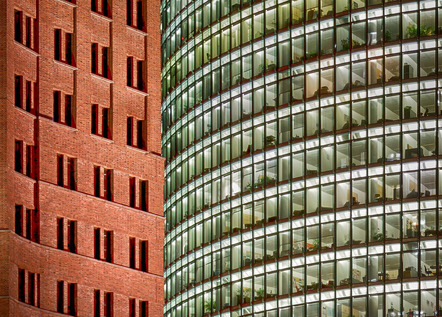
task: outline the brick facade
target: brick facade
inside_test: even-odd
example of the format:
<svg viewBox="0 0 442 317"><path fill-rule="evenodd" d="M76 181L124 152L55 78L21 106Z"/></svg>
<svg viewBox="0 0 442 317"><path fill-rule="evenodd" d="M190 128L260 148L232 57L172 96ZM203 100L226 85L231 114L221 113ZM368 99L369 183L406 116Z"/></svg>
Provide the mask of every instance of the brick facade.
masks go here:
<svg viewBox="0 0 442 317"><path fill-rule="evenodd" d="M54 316L58 312L80 316L95 316L95 290L100 290L100 316L106 316L105 293L112 293L112 316L130 316L130 299L135 299L135 316L142 316L141 307L147 307L146 316L163 316L163 241L164 237L163 200L163 160L161 156L160 87L160 0L141 0L142 8L133 0L131 22L127 17L128 1L82 0L0 0L0 38L4 39L0 48L0 316ZM132 85L128 86L128 57L134 57ZM92 43L97 43L96 74L92 74ZM134 117L136 124L132 128L132 142L128 142L128 117ZM130 243L131 237L135 241L132 261ZM62 304L59 286L61 280L64 288ZM147 259L142 270L142 253ZM131 192L130 178L134 180Z"/></svg>

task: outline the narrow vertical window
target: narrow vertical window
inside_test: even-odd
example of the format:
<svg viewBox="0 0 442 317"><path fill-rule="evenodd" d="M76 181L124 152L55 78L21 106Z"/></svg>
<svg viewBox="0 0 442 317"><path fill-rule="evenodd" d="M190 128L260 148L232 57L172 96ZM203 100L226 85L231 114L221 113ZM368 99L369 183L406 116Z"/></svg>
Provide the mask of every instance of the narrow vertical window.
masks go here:
<svg viewBox="0 0 442 317"><path fill-rule="evenodd" d="M113 294L114 293L106 292L104 298L104 303L105 317L113 317Z"/></svg>
<svg viewBox="0 0 442 317"><path fill-rule="evenodd" d="M23 96L22 91L23 81L23 77L21 76L15 75L15 81L14 88L15 90L14 99L15 106L21 108L23 107Z"/></svg>
<svg viewBox="0 0 442 317"><path fill-rule="evenodd" d="M54 33L54 59L60 61L61 59L61 29L56 29Z"/></svg>
<svg viewBox="0 0 442 317"><path fill-rule="evenodd" d="M95 74L97 74L98 70L98 44L96 43L92 43L92 50L91 67L91 72ZM94 4L94 1L93 2Z"/></svg>
<svg viewBox="0 0 442 317"><path fill-rule="evenodd" d="M18 272L18 297L19 301L24 302L25 302L25 272L23 269L19 269Z"/></svg>
<svg viewBox="0 0 442 317"><path fill-rule="evenodd" d="M100 317L100 292L99 290L95 290L94 293L94 317Z"/></svg>
<svg viewBox="0 0 442 317"><path fill-rule="evenodd" d="M56 122L60 122L61 104L61 95L60 91L54 91L53 96L53 120Z"/></svg>
<svg viewBox="0 0 442 317"><path fill-rule="evenodd" d="M144 133L143 128L144 127L142 119L137 122L137 147L141 149L144 149L145 147Z"/></svg>
<svg viewBox="0 0 442 317"><path fill-rule="evenodd" d="M35 306L35 273L29 273L28 278L28 290L29 304L33 306Z"/></svg>
<svg viewBox="0 0 442 317"><path fill-rule="evenodd" d="M75 253L77 252L77 237L76 239L77 233L77 222L72 220L69 220L68 223L68 248L70 252Z"/></svg>
<svg viewBox="0 0 442 317"><path fill-rule="evenodd" d="M140 90L143 90L144 88L144 84L143 77L144 79L143 72L143 61L138 61L137 64L137 83L138 87L136 87Z"/></svg>
<svg viewBox="0 0 442 317"><path fill-rule="evenodd" d="M140 181L140 209L144 211L147 211L148 207L148 181L144 180L142 181Z"/></svg>
<svg viewBox="0 0 442 317"><path fill-rule="evenodd" d="M31 177L33 177L33 154L34 150L33 146L27 145L26 148L26 176Z"/></svg>
<svg viewBox="0 0 442 317"><path fill-rule="evenodd" d="M64 282L62 281L58 281L57 284L57 312L62 313L64 312Z"/></svg>
<svg viewBox="0 0 442 317"><path fill-rule="evenodd" d="M136 316L135 313L136 302L135 299L131 298L129 300L129 317L134 317Z"/></svg>
<svg viewBox="0 0 442 317"><path fill-rule="evenodd" d="M72 103L73 97L72 95L66 95L65 98L65 121L66 125L73 127L75 127L73 105Z"/></svg>
<svg viewBox="0 0 442 317"><path fill-rule="evenodd" d="M102 50L102 76L108 78L109 78L109 70L108 57L108 53L109 51L107 47L103 47Z"/></svg>
<svg viewBox="0 0 442 317"><path fill-rule="evenodd" d="M23 142L21 141L15 141L15 171L22 173L23 171Z"/></svg>
<svg viewBox="0 0 442 317"><path fill-rule="evenodd" d="M100 230L99 228L95 228L94 231L94 258L96 259L100 259L100 251L101 253L100 246Z"/></svg>
<svg viewBox="0 0 442 317"><path fill-rule="evenodd" d="M132 145L133 139L133 117L128 117L127 120L127 145Z"/></svg>
<svg viewBox="0 0 442 317"><path fill-rule="evenodd" d="M99 105L96 104L92 105L91 125L91 133L94 134L98 134L98 106Z"/></svg>
<svg viewBox="0 0 442 317"><path fill-rule="evenodd" d="M30 209L26 209L26 233L25 237L30 240L31 238L31 226L32 222L31 217L31 211Z"/></svg>
<svg viewBox="0 0 442 317"><path fill-rule="evenodd" d="M57 155L57 185L62 186L64 185L64 159L63 155Z"/></svg>
<svg viewBox="0 0 442 317"><path fill-rule="evenodd" d="M147 272L148 268L148 255L147 257L148 251L148 242L146 241L140 241L140 270L144 272Z"/></svg>
<svg viewBox="0 0 442 317"><path fill-rule="evenodd" d="M133 87L133 57L128 57L127 60L127 86Z"/></svg>
<svg viewBox="0 0 442 317"><path fill-rule="evenodd" d="M97 0L92 0L91 3L91 10L95 12L99 11L98 10L97 8L98 8L97 2L99 1Z"/></svg>
<svg viewBox="0 0 442 317"><path fill-rule="evenodd" d="M105 230L104 233L104 251L105 261L111 263L113 262L113 233L114 232Z"/></svg>
<svg viewBox="0 0 442 317"><path fill-rule="evenodd" d="M39 307L40 307L40 274L36 274L36 306Z"/></svg>
<svg viewBox="0 0 442 317"><path fill-rule="evenodd" d="M135 199L136 195L135 192L136 184L136 180L134 177L130 177L129 182L129 193L130 203L130 207L135 207Z"/></svg>
<svg viewBox="0 0 442 317"><path fill-rule="evenodd" d="M21 205L16 205L15 208L15 230L16 234L22 236L23 234L23 206Z"/></svg>
<svg viewBox="0 0 442 317"><path fill-rule="evenodd" d="M64 219L62 218L58 218L57 221L57 247L58 249L63 250L64 248Z"/></svg>
<svg viewBox="0 0 442 317"><path fill-rule="evenodd" d="M26 111L31 112L32 104L31 105L32 99L32 86L30 81L26 81L25 92L25 103Z"/></svg>
<svg viewBox="0 0 442 317"><path fill-rule="evenodd" d="M77 291L77 285L73 283L69 284L68 285L68 315L72 316L76 316Z"/></svg>
<svg viewBox="0 0 442 317"><path fill-rule="evenodd" d="M138 2L137 0L137 28L140 30L144 30L143 10L143 1L139 0Z"/></svg>
<svg viewBox="0 0 442 317"><path fill-rule="evenodd" d="M110 109L108 108L103 108L102 111L102 133L103 137L108 138L110 138L110 123L109 125L110 115L109 116Z"/></svg>
<svg viewBox="0 0 442 317"><path fill-rule="evenodd" d="M15 11L14 26L14 35L15 41L22 43L23 39L23 12L19 11Z"/></svg>
<svg viewBox="0 0 442 317"><path fill-rule="evenodd" d="M133 0L125 0L128 2L126 2L127 20L127 25L131 26L133 25L132 21L133 17Z"/></svg>
<svg viewBox="0 0 442 317"><path fill-rule="evenodd" d="M78 189L77 188L76 173L76 159L74 158L68 158L68 164L67 168L68 178L68 185L69 189L74 190Z"/></svg>
<svg viewBox="0 0 442 317"><path fill-rule="evenodd" d="M66 50L66 62L71 65L73 65L73 50L72 35L71 33L67 33L65 34Z"/></svg>
<svg viewBox="0 0 442 317"><path fill-rule="evenodd" d="M108 0L102 0L102 11L103 15L108 16L106 17L110 17L110 6Z"/></svg>
<svg viewBox="0 0 442 317"><path fill-rule="evenodd" d="M40 223L39 214L38 210L34 209L36 210L32 210L32 221L31 236L31 240L38 243L40 242L39 235L39 231Z"/></svg>
<svg viewBox="0 0 442 317"><path fill-rule="evenodd" d="M25 44L29 49L31 46L31 31L32 25L31 27L32 21L31 17L26 17L26 35Z"/></svg>
<svg viewBox="0 0 442 317"><path fill-rule="evenodd" d="M95 166L94 169L94 196L99 197L100 197L100 168L99 166Z"/></svg>
<svg viewBox="0 0 442 317"><path fill-rule="evenodd" d="M140 304L140 317L148 317L148 302L146 301L141 301Z"/></svg>
<svg viewBox="0 0 442 317"><path fill-rule="evenodd" d="M129 240L129 244L130 258L130 268L136 269L135 268L135 238L131 237Z"/></svg>
<svg viewBox="0 0 442 317"><path fill-rule="evenodd" d="M105 169L104 175L104 179L105 197L108 201L112 201L113 199L113 171L109 169Z"/></svg>

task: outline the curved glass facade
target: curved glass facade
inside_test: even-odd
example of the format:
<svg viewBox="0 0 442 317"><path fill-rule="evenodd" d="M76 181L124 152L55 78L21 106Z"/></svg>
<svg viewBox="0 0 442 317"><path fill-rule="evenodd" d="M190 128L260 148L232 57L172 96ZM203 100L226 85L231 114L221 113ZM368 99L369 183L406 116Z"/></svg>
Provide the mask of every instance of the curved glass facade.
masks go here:
<svg viewBox="0 0 442 317"><path fill-rule="evenodd" d="M165 244L165 317L212 316L300 317L331 316L442 316L442 247L442 220L439 216L442 200L442 102L442 34L442 1L318 0L277 0L258 1L236 0L165 0L162 4L162 94L163 154L166 159L165 188L166 239Z"/></svg>

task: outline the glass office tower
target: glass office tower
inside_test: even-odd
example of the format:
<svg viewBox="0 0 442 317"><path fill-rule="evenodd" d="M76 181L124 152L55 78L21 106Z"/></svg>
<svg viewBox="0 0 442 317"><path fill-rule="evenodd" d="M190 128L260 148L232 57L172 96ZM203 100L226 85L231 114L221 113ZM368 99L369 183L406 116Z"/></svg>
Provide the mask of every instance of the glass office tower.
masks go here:
<svg viewBox="0 0 442 317"><path fill-rule="evenodd" d="M275 0L259 1L237 0L168 0L162 2L162 81L163 154L166 159L165 212L167 216L165 250L165 317L211 316L304 317L442 316L442 219L438 216L442 203L442 97L442 23L442 1L320 0Z"/></svg>

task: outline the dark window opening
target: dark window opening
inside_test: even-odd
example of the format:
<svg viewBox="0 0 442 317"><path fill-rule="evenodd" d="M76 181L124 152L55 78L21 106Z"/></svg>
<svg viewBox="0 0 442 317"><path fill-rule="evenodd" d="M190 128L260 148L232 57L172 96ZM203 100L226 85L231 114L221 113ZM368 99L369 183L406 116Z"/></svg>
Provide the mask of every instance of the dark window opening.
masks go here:
<svg viewBox="0 0 442 317"><path fill-rule="evenodd" d="M31 226L32 222L31 217L31 211L30 209L26 209L26 235L25 237L30 240L31 238Z"/></svg>
<svg viewBox="0 0 442 317"><path fill-rule="evenodd" d="M146 301L141 301L140 304L140 317L147 317L148 315L148 302Z"/></svg>
<svg viewBox="0 0 442 317"><path fill-rule="evenodd" d="M113 315L113 293L105 293L104 302L105 317L112 317Z"/></svg>
<svg viewBox="0 0 442 317"><path fill-rule="evenodd" d="M32 221L31 236L31 240L38 243L40 242L39 237L39 227L40 221L39 223L40 217L39 219L39 214L38 210L32 210Z"/></svg>
<svg viewBox="0 0 442 317"><path fill-rule="evenodd" d="M109 50L107 47L103 47L102 50L102 76L106 78L110 78L109 69L109 65L108 54Z"/></svg>
<svg viewBox="0 0 442 317"><path fill-rule="evenodd" d="M66 62L71 65L73 65L73 49L72 34L70 33L66 33L65 37L66 45Z"/></svg>
<svg viewBox="0 0 442 317"><path fill-rule="evenodd" d="M97 74L98 70L98 44L96 43L92 43L92 53L91 68L91 72L95 74Z"/></svg>
<svg viewBox="0 0 442 317"><path fill-rule="evenodd" d="M98 12L98 7L97 2L99 1L95 0L92 0L91 3L91 10L95 12Z"/></svg>
<svg viewBox="0 0 442 317"><path fill-rule="evenodd" d="M104 179L105 197L108 201L112 201L113 199L113 171L108 169L106 169L104 175Z"/></svg>
<svg viewBox="0 0 442 317"><path fill-rule="evenodd" d="M147 257L148 251L148 242L146 241L140 241L140 270L144 272L147 272L148 268L148 255Z"/></svg>
<svg viewBox="0 0 442 317"><path fill-rule="evenodd" d="M32 86L30 81L26 81L26 85L25 92L26 98L25 103L26 111L31 112L32 106L31 101L32 103Z"/></svg>
<svg viewBox="0 0 442 317"><path fill-rule="evenodd" d="M98 105L94 104L93 106L92 104L92 115L91 124L92 122L91 129L91 133L94 134L98 135Z"/></svg>
<svg viewBox="0 0 442 317"><path fill-rule="evenodd" d="M34 167L33 169L34 153L34 147L29 145L27 145L26 148L26 176L30 177L34 177L34 172L33 174Z"/></svg>
<svg viewBox="0 0 442 317"><path fill-rule="evenodd" d="M72 102L73 96L71 95L66 95L65 98L65 124L71 127L75 127L74 116L73 106Z"/></svg>
<svg viewBox="0 0 442 317"><path fill-rule="evenodd" d="M108 108L103 108L102 117L102 131L103 137L108 138L110 138L110 123L109 125L110 115L109 116L110 109Z"/></svg>
<svg viewBox="0 0 442 317"><path fill-rule="evenodd" d="M54 109L53 114L53 118L54 122L61 122L61 92L59 91L54 91L53 96L53 105Z"/></svg>
<svg viewBox="0 0 442 317"><path fill-rule="evenodd" d="M104 15L108 17L110 17L110 6L108 0L102 0L102 9L103 15Z"/></svg>
<svg viewBox="0 0 442 317"><path fill-rule="evenodd" d="M130 268L136 269L135 268L135 238L132 238L132 236L129 240L130 247L129 252L130 250Z"/></svg>
<svg viewBox="0 0 442 317"><path fill-rule="evenodd" d="M76 173L76 159L74 158L68 158L68 163L67 161L68 167L68 185L69 189L74 190L78 189L77 188Z"/></svg>
<svg viewBox="0 0 442 317"><path fill-rule="evenodd" d="M15 41L22 43L23 39L23 12L19 11L15 11L14 26L14 37Z"/></svg>
<svg viewBox="0 0 442 317"><path fill-rule="evenodd" d="M99 290L95 290L94 293L94 317L100 317L100 292Z"/></svg>
<svg viewBox="0 0 442 317"><path fill-rule="evenodd" d="M96 259L100 259L100 230L99 228L95 228L94 231L94 258Z"/></svg>
<svg viewBox="0 0 442 317"><path fill-rule="evenodd" d="M99 197L100 197L100 167L96 166L94 168L94 196Z"/></svg>
<svg viewBox="0 0 442 317"><path fill-rule="evenodd" d="M143 61L138 61L137 64L137 83L138 87L136 87L140 90L142 90L144 89L144 85L143 78L144 78L143 73Z"/></svg>
<svg viewBox="0 0 442 317"><path fill-rule="evenodd" d="M77 237L76 239L77 233L77 222L75 221L69 220L68 223L68 247L69 251L73 253L77 253Z"/></svg>
<svg viewBox="0 0 442 317"><path fill-rule="evenodd" d="M126 6L127 16L127 25L131 26L133 25L132 21L133 17L132 18L133 12L133 5L132 1L134 0L127 0Z"/></svg>
<svg viewBox="0 0 442 317"><path fill-rule="evenodd" d="M134 177L130 177L129 182L129 188L130 194L129 192L130 203L130 207L135 207L135 200L136 196L135 192L136 184L136 179Z"/></svg>
<svg viewBox="0 0 442 317"><path fill-rule="evenodd" d="M113 232L111 231L106 231L105 229L104 234L104 249L105 261L111 263L113 262Z"/></svg>
<svg viewBox="0 0 442 317"><path fill-rule="evenodd" d="M62 313L63 313L64 307L64 282L62 281L58 281L57 284L57 312Z"/></svg>
<svg viewBox="0 0 442 317"><path fill-rule="evenodd" d="M136 304L135 299L131 298L129 300L129 317L135 317L135 310Z"/></svg>
<svg viewBox="0 0 442 317"><path fill-rule="evenodd" d="M55 29L54 42L54 56L55 60L61 61L61 29Z"/></svg>
<svg viewBox="0 0 442 317"><path fill-rule="evenodd" d="M15 86L14 84L15 93L14 102L16 107L22 108L23 106L23 96L22 92L23 78L22 76L15 75Z"/></svg>
<svg viewBox="0 0 442 317"><path fill-rule="evenodd" d="M133 139L133 127L134 121L133 117L128 117L127 120L127 145L132 145Z"/></svg>
<svg viewBox="0 0 442 317"><path fill-rule="evenodd" d="M31 17L26 17L26 35L25 44L29 49L31 46L31 27L32 21Z"/></svg>
<svg viewBox="0 0 442 317"><path fill-rule="evenodd" d="M77 289L76 284L75 284L71 283L73 284L68 284L68 315L72 316L76 316L76 311L77 293Z"/></svg>
<svg viewBox="0 0 442 317"><path fill-rule="evenodd" d="M18 272L18 297L19 301L24 302L25 302L25 272L23 269L19 269Z"/></svg>
<svg viewBox="0 0 442 317"><path fill-rule="evenodd" d="M64 159L63 155L57 155L57 185L62 186L64 185Z"/></svg>
<svg viewBox="0 0 442 317"><path fill-rule="evenodd" d="M22 173L23 171L23 141L15 141L15 171Z"/></svg>
<svg viewBox="0 0 442 317"><path fill-rule="evenodd" d="M148 207L148 182L144 180L145 181L140 181L140 209L144 211L147 211Z"/></svg>
<svg viewBox="0 0 442 317"><path fill-rule="evenodd" d="M144 131L144 127L142 119L137 122L137 147L141 149L143 149L145 148Z"/></svg>
<svg viewBox="0 0 442 317"><path fill-rule="evenodd" d="M33 306L35 306L35 273L29 273L28 278L29 283L28 288L29 304Z"/></svg>
<svg viewBox="0 0 442 317"><path fill-rule="evenodd" d="M22 236L23 234L23 206L21 205L16 205L15 208L15 230L16 234Z"/></svg>
<svg viewBox="0 0 442 317"><path fill-rule="evenodd" d="M142 30L144 30L144 25L143 12L143 2L141 1L137 1L137 29Z"/></svg>
<svg viewBox="0 0 442 317"><path fill-rule="evenodd" d="M64 248L64 219L62 218L58 218L57 221L57 247L58 249L63 250Z"/></svg>
<svg viewBox="0 0 442 317"><path fill-rule="evenodd" d="M133 87L133 57L128 57L127 60L127 86Z"/></svg>

